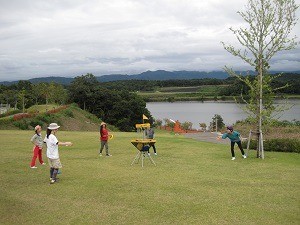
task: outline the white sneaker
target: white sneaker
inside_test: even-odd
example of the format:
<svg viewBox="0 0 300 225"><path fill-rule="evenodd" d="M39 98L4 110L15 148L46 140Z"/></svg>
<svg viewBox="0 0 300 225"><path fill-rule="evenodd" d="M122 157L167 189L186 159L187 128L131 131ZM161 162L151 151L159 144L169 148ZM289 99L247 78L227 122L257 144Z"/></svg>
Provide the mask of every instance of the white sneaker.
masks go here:
<svg viewBox="0 0 300 225"><path fill-rule="evenodd" d="M54 184L56 181L57 180L51 179L50 182L50 184Z"/></svg>
<svg viewBox="0 0 300 225"><path fill-rule="evenodd" d="M157 155L157 153L154 153L154 155Z"/></svg>
<svg viewBox="0 0 300 225"><path fill-rule="evenodd" d="M46 165L46 163L42 163L41 165Z"/></svg>
<svg viewBox="0 0 300 225"><path fill-rule="evenodd" d="M100 158L102 155L102 153L99 153Z"/></svg>
<svg viewBox="0 0 300 225"><path fill-rule="evenodd" d="M38 167L35 166L33 166L29 168L35 169Z"/></svg>
<svg viewBox="0 0 300 225"><path fill-rule="evenodd" d="M234 158L233 156L231 160L235 160L235 156Z"/></svg>
<svg viewBox="0 0 300 225"><path fill-rule="evenodd" d="M246 155L242 155L242 156L244 159L248 157Z"/></svg>

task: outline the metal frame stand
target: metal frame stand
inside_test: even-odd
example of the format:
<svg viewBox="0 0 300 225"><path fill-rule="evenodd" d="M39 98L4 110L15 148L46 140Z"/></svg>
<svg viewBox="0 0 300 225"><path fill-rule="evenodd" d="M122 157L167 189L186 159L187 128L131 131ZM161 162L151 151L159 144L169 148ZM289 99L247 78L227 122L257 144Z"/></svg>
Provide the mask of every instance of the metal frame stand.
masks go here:
<svg viewBox="0 0 300 225"><path fill-rule="evenodd" d="M144 158L147 157L148 157L151 162L156 166L156 165L150 154L149 155L148 151L142 151L142 150L138 152L131 164L132 166L133 164L137 159L137 162L135 163L138 163L140 159L141 157L142 159L142 168L144 164Z"/></svg>

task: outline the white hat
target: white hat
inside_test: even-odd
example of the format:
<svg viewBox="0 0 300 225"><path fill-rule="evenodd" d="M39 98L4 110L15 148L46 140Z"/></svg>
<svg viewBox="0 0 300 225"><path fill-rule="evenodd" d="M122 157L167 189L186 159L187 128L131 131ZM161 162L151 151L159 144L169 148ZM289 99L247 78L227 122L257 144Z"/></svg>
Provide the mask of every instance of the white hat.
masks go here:
<svg viewBox="0 0 300 225"><path fill-rule="evenodd" d="M60 126L57 125L57 123L51 123L48 128L48 129L53 130L58 129Z"/></svg>
<svg viewBox="0 0 300 225"><path fill-rule="evenodd" d="M105 122L101 122L100 126L105 125L107 124Z"/></svg>

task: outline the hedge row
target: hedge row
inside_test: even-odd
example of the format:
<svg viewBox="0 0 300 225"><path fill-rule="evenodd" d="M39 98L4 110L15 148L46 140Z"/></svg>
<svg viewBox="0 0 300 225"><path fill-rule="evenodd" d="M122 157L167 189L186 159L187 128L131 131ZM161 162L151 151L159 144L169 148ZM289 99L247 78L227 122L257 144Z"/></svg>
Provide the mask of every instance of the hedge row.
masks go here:
<svg viewBox="0 0 300 225"><path fill-rule="evenodd" d="M270 140L265 140L263 144L264 144L264 151L284 152L291 152L300 153L300 140L294 139L268 139ZM250 149L257 149L257 141L255 140L251 140L250 143ZM244 149L248 148L247 147L247 142L243 142L242 144Z"/></svg>
<svg viewBox="0 0 300 225"><path fill-rule="evenodd" d="M16 110L12 110L7 112L3 114L0 114L0 118L6 117L7 116L17 114L15 113L19 113L22 111L18 109Z"/></svg>

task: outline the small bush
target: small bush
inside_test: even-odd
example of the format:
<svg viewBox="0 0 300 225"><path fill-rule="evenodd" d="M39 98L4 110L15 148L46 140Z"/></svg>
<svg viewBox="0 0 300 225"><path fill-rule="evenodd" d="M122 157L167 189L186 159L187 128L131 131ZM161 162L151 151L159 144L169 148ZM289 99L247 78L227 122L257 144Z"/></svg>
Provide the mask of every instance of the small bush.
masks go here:
<svg viewBox="0 0 300 225"><path fill-rule="evenodd" d="M24 119L23 119L13 122L13 125L17 127L22 130L26 130L29 129L29 122Z"/></svg>
<svg viewBox="0 0 300 225"><path fill-rule="evenodd" d="M62 114L68 117L74 118L74 114L73 114L72 110L68 109L65 110L64 111L63 109Z"/></svg>
<svg viewBox="0 0 300 225"><path fill-rule="evenodd" d="M265 140L263 144L264 144L264 149L265 151L284 152L291 152L300 153L300 140L294 139L268 139L270 140ZM251 140L249 149L256 149L257 147L257 141L255 140ZM245 149L247 148L247 142L243 142L242 144Z"/></svg>
<svg viewBox="0 0 300 225"><path fill-rule="evenodd" d="M39 126L44 127L45 122L42 121L36 118L33 118L29 123L30 126L34 128L36 125L41 125Z"/></svg>

